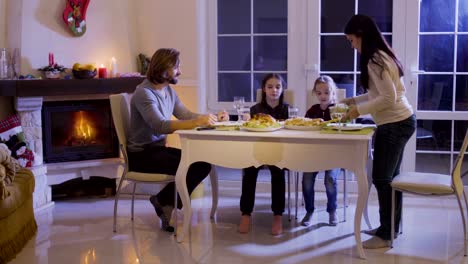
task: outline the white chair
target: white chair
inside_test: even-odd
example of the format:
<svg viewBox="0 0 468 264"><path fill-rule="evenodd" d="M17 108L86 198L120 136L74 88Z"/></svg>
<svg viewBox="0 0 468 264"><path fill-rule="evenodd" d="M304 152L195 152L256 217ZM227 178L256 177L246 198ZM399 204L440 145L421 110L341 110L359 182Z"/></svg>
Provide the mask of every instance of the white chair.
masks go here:
<svg viewBox="0 0 468 264"><path fill-rule="evenodd" d="M124 181L128 181L133 183L133 187L131 207L131 219L133 222L134 216L134 199L137 183L145 183L166 184L170 182L175 182L175 176L173 175L150 173L142 173L131 171L129 172L127 150L126 151L127 144L127 136L129 129L129 120L130 114L129 107L130 95L123 92L122 94L110 95L110 101L112 116L119 142L121 152L125 162L122 176L119 182L115 197L113 227L113 231L116 232L116 227L117 209L118 201ZM177 214L175 214L175 223L177 223ZM176 195L176 191L174 195Z"/></svg>
<svg viewBox="0 0 468 264"><path fill-rule="evenodd" d="M457 158L451 175L419 172L402 172L394 178L391 184L392 188L392 193L391 234L394 234L395 228L394 217L395 219L395 191L399 191L418 195L431 196L455 195L456 196L463 224L464 238L464 255L467 256L467 229L465 216L462 203L462 195L465 202L466 209L468 210L468 204L464 189L463 183L461 177L461 168L464 156L468 146L468 129L465 134L464 141ZM393 247L394 236L391 236L391 246Z"/></svg>

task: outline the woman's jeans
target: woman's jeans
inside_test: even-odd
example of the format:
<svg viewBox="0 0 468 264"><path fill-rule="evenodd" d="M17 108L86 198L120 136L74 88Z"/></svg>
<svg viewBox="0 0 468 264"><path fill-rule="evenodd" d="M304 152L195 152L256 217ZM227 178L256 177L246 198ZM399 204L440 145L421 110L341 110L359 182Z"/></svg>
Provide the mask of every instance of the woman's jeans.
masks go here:
<svg viewBox="0 0 468 264"><path fill-rule="evenodd" d="M414 114L412 116L404 120L398 122L381 125L378 126L375 132L374 145L374 154L372 178L377 191L379 203L380 225L376 233L377 236L385 240L391 240L391 194L392 192L391 183L394 177L400 173L400 166L402 161L404 149L406 144L416 129L416 119ZM401 192L396 191L395 202L395 232L398 232L401 215L401 206L402 196Z"/></svg>
<svg viewBox="0 0 468 264"><path fill-rule="evenodd" d="M326 170L325 175L324 182L328 201L327 202L327 212L332 213L336 211L337 205L337 177L341 169L337 168L338 169ZM302 190L304 198L305 206L307 213L313 213L315 208L314 206L315 194L314 188L316 177L319 172L304 172L302 180Z"/></svg>

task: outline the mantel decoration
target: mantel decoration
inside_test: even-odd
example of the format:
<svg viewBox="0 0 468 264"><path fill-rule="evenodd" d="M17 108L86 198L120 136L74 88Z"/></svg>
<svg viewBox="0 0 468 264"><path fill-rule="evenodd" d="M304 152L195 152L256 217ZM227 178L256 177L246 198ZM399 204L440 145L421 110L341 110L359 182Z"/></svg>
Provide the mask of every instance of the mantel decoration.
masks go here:
<svg viewBox="0 0 468 264"><path fill-rule="evenodd" d="M58 79L61 77L61 73L65 71L66 69L65 67L54 62L54 55L53 53L49 53L49 63L48 65L38 69L38 71L40 71L44 73L45 78L50 79Z"/></svg>
<svg viewBox="0 0 468 264"><path fill-rule="evenodd" d="M76 36L82 36L86 31L86 13L88 5L91 0L66 0L66 6L63 13L63 20L67 26L72 32Z"/></svg>

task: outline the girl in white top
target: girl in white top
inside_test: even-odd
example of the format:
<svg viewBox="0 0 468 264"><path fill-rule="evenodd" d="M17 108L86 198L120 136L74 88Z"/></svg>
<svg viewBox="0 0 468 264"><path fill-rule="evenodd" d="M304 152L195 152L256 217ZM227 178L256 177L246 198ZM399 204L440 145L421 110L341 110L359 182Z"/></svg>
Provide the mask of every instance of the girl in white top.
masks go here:
<svg viewBox="0 0 468 264"><path fill-rule="evenodd" d="M402 80L403 68L392 49L387 43L374 21L369 17L362 15L355 15L350 19L345 28L346 37L361 56L360 64L361 68L361 82L367 93L360 96L345 99L341 101L351 106L346 118L353 119L360 115L371 114L377 125L374 141L374 154L372 178L378 194L380 221L380 227L364 232L374 237L362 243L364 248L381 248L390 246L391 232L391 181L398 174L403 155L405 145L415 131L416 121L412 108L405 96L405 87ZM395 221L397 234L401 213L401 192L396 192L396 208Z"/></svg>

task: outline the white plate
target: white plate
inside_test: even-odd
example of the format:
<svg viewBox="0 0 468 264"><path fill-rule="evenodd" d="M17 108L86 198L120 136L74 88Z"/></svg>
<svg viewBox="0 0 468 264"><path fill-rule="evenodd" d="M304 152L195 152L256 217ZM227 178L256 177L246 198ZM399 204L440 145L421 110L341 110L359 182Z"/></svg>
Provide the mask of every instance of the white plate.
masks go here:
<svg viewBox="0 0 468 264"><path fill-rule="evenodd" d="M237 126L242 125L243 122L231 121L224 121L222 122L215 122L214 126L216 127L219 126Z"/></svg>
<svg viewBox="0 0 468 264"><path fill-rule="evenodd" d="M242 129L253 132L270 132L278 130L282 128L283 127L274 127L260 128L246 127L242 127Z"/></svg>
<svg viewBox="0 0 468 264"><path fill-rule="evenodd" d="M341 124L341 130L344 131L355 131L363 129L365 127L361 124ZM340 124L332 123L328 125L328 126L336 130L339 130L340 128Z"/></svg>
<svg viewBox="0 0 468 264"><path fill-rule="evenodd" d="M322 127L320 126L299 126L289 125L285 125L285 127L286 129L297 130L315 131L321 130Z"/></svg>

